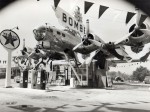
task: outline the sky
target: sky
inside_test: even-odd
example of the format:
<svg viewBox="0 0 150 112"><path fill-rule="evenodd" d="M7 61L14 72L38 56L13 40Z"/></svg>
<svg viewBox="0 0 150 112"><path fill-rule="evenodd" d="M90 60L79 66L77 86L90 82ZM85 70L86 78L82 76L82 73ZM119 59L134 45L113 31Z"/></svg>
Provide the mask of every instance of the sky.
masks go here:
<svg viewBox="0 0 150 112"><path fill-rule="evenodd" d="M16 55L17 52L22 49L23 38L25 38L26 42L26 46L34 48L35 47L37 42L34 38L33 33L33 29L34 29L41 25L45 25L45 23L47 23L52 26L54 26L60 29L64 29L58 21L52 8L53 4L53 0L43 0L39 1L35 0L19 0L19 1L12 4L0 11L0 32L4 30L5 29L11 29L17 26L19 27L19 30L14 29L15 32L19 35L21 43L19 47L15 50L13 51L13 55ZM87 1L93 2L94 4L89 10L87 13L82 15L83 17L83 23L85 23L86 19L90 19L90 30L101 38L106 42L115 41L120 38L127 34L129 28L134 22L135 19L134 16L126 26L125 21L127 11L129 11L134 12L135 8L134 6L128 3L123 0L86 0ZM82 14L84 11L84 2L85 0L61 0L59 4L59 7L63 8L65 10L69 12L67 13L73 14L73 10L75 9L75 6L79 6L81 10ZM121 65L121 64L117 65L120 66L115 68L110 68L110 70L115 70L115 71L119 70L126 73L130 73L131 74L133 70L134 70L141 65L144 66L149 67L149 62L145 62L147 63L138 64L134 64L130 66L129 65L131 64L125 64ZM140 57L149 49L150 45L149 44L144 47L144 49L141 53L137 54L133 53L130 49L130 47L126 47L126 50L129 55L134 59L136 59ZM99 6L101 5L108 6L109 8L98 20L98 16ZM6 59L7 61L7 52L0 44L0 59ZM150 25L150 22L149 17L145 22Z"/></svg>

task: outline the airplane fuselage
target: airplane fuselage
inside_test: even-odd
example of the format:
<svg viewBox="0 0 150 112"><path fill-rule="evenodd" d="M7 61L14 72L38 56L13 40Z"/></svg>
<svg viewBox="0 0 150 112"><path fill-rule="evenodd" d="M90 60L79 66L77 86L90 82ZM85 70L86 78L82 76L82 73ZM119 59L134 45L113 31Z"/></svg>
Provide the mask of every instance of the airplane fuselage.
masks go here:
<svg viewBox="0 0 150 112"><path fill-rule="evenodd" d="M42 49L52 50L58 52L63 52L67 53L71 55L73 55L73 48L82 41L82 37L79 34L75 33L74 33L68 29L62 30L58 29L54 27L48 27L44 28L44 27L42 28L38 28L35 33L35 38L38 42L38 46ZM87 46L80 46L77 51L78 53L87 54L88 54L97 49L98 49L98 47L92 44L91 44Z"/></svg>

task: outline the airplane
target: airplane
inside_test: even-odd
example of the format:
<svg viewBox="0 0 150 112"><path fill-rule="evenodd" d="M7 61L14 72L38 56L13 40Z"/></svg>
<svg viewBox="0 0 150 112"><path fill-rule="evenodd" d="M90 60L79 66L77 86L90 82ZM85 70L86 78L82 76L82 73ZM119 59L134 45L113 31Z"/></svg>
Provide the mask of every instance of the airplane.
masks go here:
<svg viewBox="0 0 150 112"><path fill-rule="evenodd" d="M142 51L144 47L144 45L150 42L150 28L148 24L143 23L147 17L146 15L141 14L140 10L137 8L135 8L136 12L136 14L135 23L132 25L131 26L129 29L129 33L124 36L115 42L114 43L110 42L108 43L113 44L116 46L119 45L123 45L130 46L132 51L135 53L138 53Z"/></svg>
<svg viewBox="0 0 150 112"><path fill-rule="evenodd" d="M70 58L72 58L76 60L77 61L79 61L77 57L76 53L80 53L84 55L89 55L90 53L95 51L95 55L88 59L86 63L90 63L92 59L94 59L98 60L97 62L100 66L100 68L103 68L105 66L101 64L103 61L104 63L107 58L116 57L119 59L128 61L131 60L131 59L125 51L123 47L120 46L116 47L111 45L110 47L109 43L105 43L102 39L93 33L90 32L89 25L89 20L86 21L86 26L85 31L80 31L79 27L77 26L72 28L72 25L74 24L79 25L80 23L80 27L82 24L82 29L84 29L84 25L78 21L73 17L70 15L65 11L59 7L58 6L56 10L54 8L54 11L61 11L62 12L62 16L59 12L60 15L55 14L57 15L56 16L62 17L61 19L62 21L60 22L65 22L62 24L67 24L67 28L63 30L61 30L53 26L41 26L36 29L33 30L33 33L35 38L38 42L38 48L36 49L55 51L64 54L67 60ZM83 35L83 39L81 33L85 33ZM72 22L73 22L75 23L71 23Z"/></svg>
<svg viewBox="0 0 150 112"><path fill-rule="evenodd" d="M16 1L17 0L13 0L10 2L11 1L2 2L1 5L1 10L12 2ZM144 5L143 3L142 5ZM137 2L138 2L138 1L137 0ZM116 43L117 45L117 42ZM142 46L141 45L141 47L142 47Z"/></svg>

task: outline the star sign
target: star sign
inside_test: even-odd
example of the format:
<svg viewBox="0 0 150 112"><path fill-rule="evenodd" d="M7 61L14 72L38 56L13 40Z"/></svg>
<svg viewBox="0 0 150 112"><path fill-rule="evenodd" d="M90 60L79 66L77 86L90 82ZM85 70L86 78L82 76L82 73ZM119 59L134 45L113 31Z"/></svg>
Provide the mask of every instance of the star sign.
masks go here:
<svg viewBox="0 0 150 112"><path fill-rule="evenodd" d="M6 45L10 43L14 48L15 46L14 45L14 41L18 40L18 39L13 37L11 33L11 32L7 35L3 35L3 36L6 40L5 45Z"/></svg>
<svg viewBox="0 0 150 112"><path fill-rule="evenodd" d="M6 48L12 50L18 48L20 44L20 39L18 35L13 31L9 29L7 29L3 30L0 34L0 43Z"/></svg>

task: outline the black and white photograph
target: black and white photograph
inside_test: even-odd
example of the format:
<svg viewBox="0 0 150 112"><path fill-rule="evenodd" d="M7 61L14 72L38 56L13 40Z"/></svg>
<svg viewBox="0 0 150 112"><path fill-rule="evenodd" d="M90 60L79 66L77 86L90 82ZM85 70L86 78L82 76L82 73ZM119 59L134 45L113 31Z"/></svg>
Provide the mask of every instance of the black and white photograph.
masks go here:
<svg viewBox="0 0 150 112"><path fill-rule="evenodd" d="M150 40L150 0L0 0L0 112L150 112Z"/></svg>

